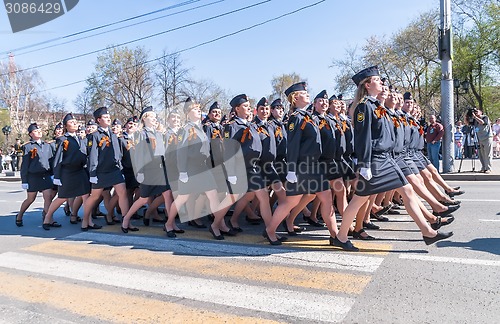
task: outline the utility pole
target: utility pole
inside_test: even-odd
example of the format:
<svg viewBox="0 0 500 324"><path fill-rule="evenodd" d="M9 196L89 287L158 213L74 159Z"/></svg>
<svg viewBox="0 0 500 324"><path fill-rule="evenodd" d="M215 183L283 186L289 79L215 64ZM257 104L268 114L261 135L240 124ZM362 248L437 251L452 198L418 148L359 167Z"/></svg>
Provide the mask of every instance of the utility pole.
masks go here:
<svg viewBox="0 0 500 324"><path fill-rule="evenodd" d="M442 173L454 172L454 138L453 134L454 114L453 89L452 62L452 42L451 19L451 5L450 0L440 0L440 17L439 40L439 57L441 60L441 68L442 72L441 77L441 111L442 123L444 127L444 134L442 142Z"/></svg>

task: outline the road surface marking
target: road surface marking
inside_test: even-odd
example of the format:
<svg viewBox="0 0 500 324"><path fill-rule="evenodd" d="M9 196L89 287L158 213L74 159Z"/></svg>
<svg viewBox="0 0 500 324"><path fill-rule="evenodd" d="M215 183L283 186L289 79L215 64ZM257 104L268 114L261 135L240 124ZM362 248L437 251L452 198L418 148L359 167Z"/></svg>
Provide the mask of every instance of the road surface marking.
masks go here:
<svg viewBox="0 0 500 324"><path fill-rule="evenodd" d="M355 302L353 298L340 297L324 293L320 294L287 289L249 285L244 283L235 283L229 284L223 281L155 272L146 270L126 268L122 266L113 266L28 254L12 252L7 252L0 255L0 266L6 268L51 276L54 276L86 282L158 294L168 296L182 298L234 307L239 307L251 310L283 315L316 322L319 314L324 314L326 309L330 312L329 316L324 316L321 320L331 322L339 322L343 320ZM304 310L304 301L307 301L307 310Z"/></svg>
<svg viewBox="0 0 500 324"><path fill-rule="evenodd" d="M500 266L500 261L490 260L478 259L460 258L446 257L432 256L428 256L412 254L403 254L399 256L402 259L407 259L425 261L429 261L449 263L453 263L466 264L475 265L496 266Z"/></svg>

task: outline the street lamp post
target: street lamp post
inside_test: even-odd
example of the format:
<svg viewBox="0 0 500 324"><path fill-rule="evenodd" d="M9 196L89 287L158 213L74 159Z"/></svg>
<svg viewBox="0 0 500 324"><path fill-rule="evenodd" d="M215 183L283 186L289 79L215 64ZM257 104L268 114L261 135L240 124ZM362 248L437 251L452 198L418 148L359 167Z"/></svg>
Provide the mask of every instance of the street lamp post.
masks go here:
<svg viewBox="0 0 500 324"><path fill-rule="evenodd" d="M11 132L11 126L7 125L2 128L3 135L4 134L6 137L6 143L8 146L9 140L9 136Z"/></svg>

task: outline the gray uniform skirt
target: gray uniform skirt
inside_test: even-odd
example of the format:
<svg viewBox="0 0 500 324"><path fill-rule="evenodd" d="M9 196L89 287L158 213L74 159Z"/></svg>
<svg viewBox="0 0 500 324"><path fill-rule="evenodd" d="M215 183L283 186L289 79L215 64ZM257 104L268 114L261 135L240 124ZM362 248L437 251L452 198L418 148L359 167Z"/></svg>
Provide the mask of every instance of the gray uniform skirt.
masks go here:
<svg viewBox="0 0 500 324"><path fill-rule="evenodd" d="M38 174L28 173L28 187L27 192L38 192L43 191L47 189L51 189L53 186L51 175L50 173L40 174L42 173Z"/></svg>
<svg viewBox="0 0 500 324"><path fill-rule="evenodd" d="M116 169L110 172L101 173L97 172L98 183L96 184L92 184L92 189L101 189L114 186L114 185L125 182L125 179L120 169Z"/></svg>
<svg viewBox="0 0 500 324"><path fill-rule="evenodd" d="M327 173L326 164L318 161L314 162L299 162L296 170L297 182L293 183L285 182L286 196L292 196L306 194L312 194L330 189L330 185Z"/></svg>
<svg viewBox="0 0 500 324"><path fill-rule="evenodd" d="M90 193L90 186L89 177L86 169L82 168L73 169L69 169L62 166L61 173L61 179L62 186L58 186L58 198L72 198L84 195Z"/></svg>
<svg viewBox="0 0 500 324"><path fill-rule="evenodd" d="M190 164L187 171L188 177L188 181L184 183L180 181L178 183L178 195L196 194L203 193L212 190L217 189L217 186L211 170L204 161L198 165L194 165Z"/></svg>
<svg viewBox="0 0 500 324"><path fill-rule="evenodd" d="M381 153L383 154L372 155L371 167L372 177L369 181L360 176L358 178L355 191L358 196L367 196L384 192L399 188L407 184L408 183L402 171L394 159L387 153Z"/></svg>

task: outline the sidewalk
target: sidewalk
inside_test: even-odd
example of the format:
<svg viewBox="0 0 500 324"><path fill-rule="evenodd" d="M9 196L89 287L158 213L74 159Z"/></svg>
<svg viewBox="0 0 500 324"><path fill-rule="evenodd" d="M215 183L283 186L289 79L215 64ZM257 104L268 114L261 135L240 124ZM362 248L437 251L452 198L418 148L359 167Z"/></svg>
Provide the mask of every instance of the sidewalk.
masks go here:
<svg viewBox="0 0 500 324"><path fill-rule="evenodd" d="M454 165L454 172L444 174L444 173L441 174L444 180L448 180L461 181L500 181L500 159L492 159L492 169L490 174L480 173L481 167L481 162L477 159L472 160L470 159L464 159L460 168L460 172L458 172L460 165L461 160L455 160ZM442 161L440 161L441 166Z"/></svg>

